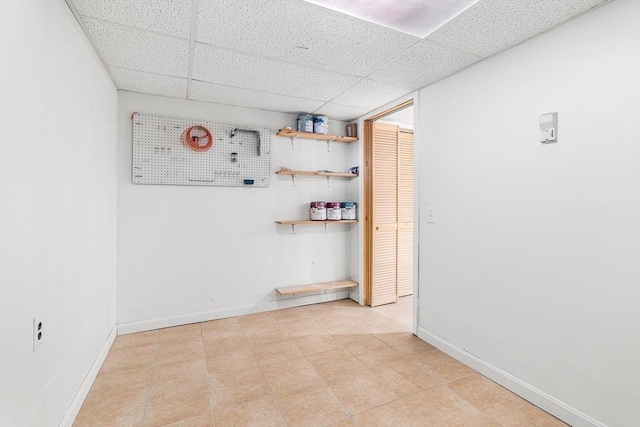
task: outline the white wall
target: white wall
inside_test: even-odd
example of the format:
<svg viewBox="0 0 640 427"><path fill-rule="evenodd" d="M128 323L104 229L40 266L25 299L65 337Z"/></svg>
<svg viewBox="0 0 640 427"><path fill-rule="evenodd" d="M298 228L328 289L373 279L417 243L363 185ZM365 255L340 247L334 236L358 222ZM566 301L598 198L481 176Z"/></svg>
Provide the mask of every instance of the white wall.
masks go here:
<svg viewBox="0 0 640 427"><path fill-rule="evenodd" d="M275 219L307 219L309 202L316 200L336 201L355 200L358 186L348 181L332 179L328 188L325 178L297 177L295 188L289 176L273 175L270 188L254 188L195 186L135 185L131 184L132 127L130 116L132 112L207 120L249 126L271 127L272 167L274 172L282 166L292 169L308 169L347 170L357 156L357 145L333 143L328 153L326 143L299 139L292 151L289 139L275 136L279 128L296 125L294 115L153 96L121 91L119 95L118 178L118 322L121 332L132 331L346 297L346 291L296 298L276 298L275 287L344 279L351 274L351 253L348 249L350 231L347 225L331 226L326 234L323 227L297 227L295 236L289 226L276 226ZM344 122L331 122L330 132L344 133Z"/></svg>
<svg viewBox="0 0 640 427"><path fill-rule="evenodd" d="M464 350L530 387L561 403L546 407L578 426L598 422L613 426L639 426L640 246L640 150L640 63L639 2L619 0L578 18L550 32L420 91L419 120L422 133L418 142L421 176L420 329L422 336L447 348ZM538 139L538 115L552 111L559 112L559 143L542 146ZM427 206L435 206L436 224L426 224L425 215Z"/></svg>
<svg viewBox="0 0 640 427"><path fill-rule="evenodd" d="M0 91L1 231L0 258L2 266L0 273L0 363L1 375L0 426L54 426L61 422L92 365L103 348L115 322L116 140L117 92L65 2L53 1L0 1ZM32 320L37 314L44 323L44 341L36 352L32 352Z"/></svg>

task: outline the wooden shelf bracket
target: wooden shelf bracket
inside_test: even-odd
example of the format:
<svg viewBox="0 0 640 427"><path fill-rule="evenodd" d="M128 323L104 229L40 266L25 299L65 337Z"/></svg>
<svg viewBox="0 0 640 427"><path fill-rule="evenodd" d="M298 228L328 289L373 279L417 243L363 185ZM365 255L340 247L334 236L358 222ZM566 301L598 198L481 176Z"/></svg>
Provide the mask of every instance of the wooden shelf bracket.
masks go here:
<svg viewBox="0 0 640 427"><path fill-rule="evenodd" d="M336 138L332 139L327 140L327 151L330 152L330 146L332 142L336 140Z"/></svg>

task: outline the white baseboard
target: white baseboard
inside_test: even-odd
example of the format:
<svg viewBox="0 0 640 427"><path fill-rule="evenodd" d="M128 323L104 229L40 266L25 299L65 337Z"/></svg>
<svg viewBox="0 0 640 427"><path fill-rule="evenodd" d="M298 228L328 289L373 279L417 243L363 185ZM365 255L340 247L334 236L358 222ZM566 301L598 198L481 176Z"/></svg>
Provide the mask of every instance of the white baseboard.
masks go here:
<svg viewBox="0 0 640 427"><path fill-rule="evenodd" d="M243 315L301 306L318 303L334 301L349 298L349 290L341 290L305 296L291 297L281 297L276 300L260 304L247 306L243 306L219 310L194 313L183 315L135 322L117 324L117 334L121 335L146 331L207 321Z"/></svg>
<svg viewBox="0 0 640 427"><path fill-rule="evenodd" d="M64 417L58 427L71 427L77 416L100 370L117 335L117 328L114 326L108 336L102 349L95 360L81 385Z"/></svg>
<svg viewBox="0 0 640 427"><path fill-rule="evenodd" d="M494 366L422 328L418 328L418 337L422 339L445 353L470 367L516 394L572 426L591 427L606 427L606 425L594 419L574 408L564 403L510 374Z"/></svg>

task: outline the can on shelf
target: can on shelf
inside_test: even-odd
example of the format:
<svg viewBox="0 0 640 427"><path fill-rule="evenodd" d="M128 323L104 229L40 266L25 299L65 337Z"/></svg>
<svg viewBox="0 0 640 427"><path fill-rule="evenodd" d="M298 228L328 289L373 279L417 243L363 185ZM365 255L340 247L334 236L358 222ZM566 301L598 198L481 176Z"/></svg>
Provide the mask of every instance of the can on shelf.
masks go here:
<svg viewBox="0 0 640 427"><path fill-rule="evenodd" d="M312 132L314 131L314 127L313 116L310 114L300 114L297 118L297 131L306 132Z"/></svg>
<svg viewBox="0 0 640 427"><path fill-rule="evenodd" d="M315 133L324 134L328 134L329 132L329 128L328 117L324 116L317 116L313 117L313 132Z"/></svg>
<svg viewBox="0 0 640 427"><path fill-rule="evenodd" d="M326 203L322 201L315 202L310 202L310 219L315 221L315 220L319 221L326 220L327 218Z"/></svg>
<svg viewBox="0 0 640 427"><path fill-rule="evenodd" d="M357 137L357 124L355 123L351 123L346 125L346 136L349 137Z"/></svg>
<svg viewBox="0 0 640 427"><path fill-rule="evenodd" d="M342 219L340 203L336 202L327 202L326 205L326 219L328 220L337 221Z"/></svg>
<svg viewBox="0 0 640 427"><path fill-rule="evenodd" d="M343 202L339 205L341 205L341 219L344 220L353 220L357 219L357 206L355 202Z"/></svg>

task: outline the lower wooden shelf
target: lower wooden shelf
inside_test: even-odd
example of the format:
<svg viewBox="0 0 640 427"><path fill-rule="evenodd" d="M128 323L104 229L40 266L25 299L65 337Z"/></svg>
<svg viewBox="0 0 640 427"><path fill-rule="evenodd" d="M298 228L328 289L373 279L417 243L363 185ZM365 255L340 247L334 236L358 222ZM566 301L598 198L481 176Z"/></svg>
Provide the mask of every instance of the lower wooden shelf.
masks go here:
<svg viewBox="0 0 640 427"><path fill-rule="evenodd" d="M307 293L311 293L352 288L359 286L357 282L350 280L342 280L340 281L336 281L304 285L292 286L276 288L276 292L280 295L291 295Z"/></svg>

